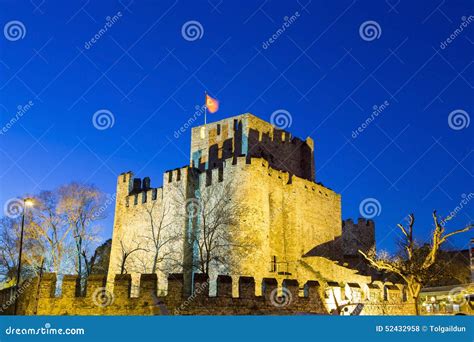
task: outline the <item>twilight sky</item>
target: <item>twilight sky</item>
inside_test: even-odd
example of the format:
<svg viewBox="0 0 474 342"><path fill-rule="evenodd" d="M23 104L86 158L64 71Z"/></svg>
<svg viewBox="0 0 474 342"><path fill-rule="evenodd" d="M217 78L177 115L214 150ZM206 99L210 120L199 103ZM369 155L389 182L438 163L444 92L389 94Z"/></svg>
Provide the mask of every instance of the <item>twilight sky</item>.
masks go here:
<svg viewBox="0 0 474 342"><path fill-rule="evenodd" d="M394 227L413 211L417 217L416 234L421 239L432 230L431 211L437 209L443 218L458 206L462 206L448 227L457 229L473 220L474 190L473 124L468 124L474 112L474 20L473 1L318 1L314 0L284 1L103 1L1 0L0 23L4 29L0 43L0 205L12 198L44 189L50 189L73 180L92 183L112 196L118 173L131 170L139 177L151 176L153 186L161 185L163 171L188 164L190 130L176 137L174 133L194 115L195 107L203 103L205 89L220 101L220 110L208 117L209 122L249 111L269 122L272 115L292 120L282 121L293 134L302 138L310 135L315 141L316 179L342 195L343 219L361 217L361 204L368 203L364 215L371 216L374 202L378 248L393 250L398 231ZM456 248L465 248L472 234L462 234L452 240ZM104 237L111 236L113 213L111 208L109 216L104 222ZM203 124L202 115L193 125Z"/></svg>

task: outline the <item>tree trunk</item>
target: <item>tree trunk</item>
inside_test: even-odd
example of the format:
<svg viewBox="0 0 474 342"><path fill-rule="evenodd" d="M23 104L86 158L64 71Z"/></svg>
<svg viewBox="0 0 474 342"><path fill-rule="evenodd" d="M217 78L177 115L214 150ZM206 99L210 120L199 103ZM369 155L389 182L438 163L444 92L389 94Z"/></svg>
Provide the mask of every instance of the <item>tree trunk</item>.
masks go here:
<svg viewBox="0 0 474 342"><path fill-rule="evenodd" d="M415 302L415 309L416 315L420 315L420 311L419 304L420 294L422 287L422 285L420 284L418 284L414 292L414 297L413 295Z"/></svg>
<svg viewBox="0 0 474 342"><path fill-rule="evenodd" d="M80 281L82 281L82 257L80 253L80 251L78 251L78 276Z"/></svg>
<svg viewBox="0 0 474 342"><path fill-rule="evenodd" d="M419 296L418 294L415 298L415 311L417 316L420 315L419 304Z"/></svg>
<svg viewBox="0 0 474 342"><path fill-rule="evenodd" d="M124 257L121 264L120 274L124 274L126 259L126 257Z"/></svg>
<svg viewBox="0 0 474 342"><path fill-rule="evenodd" d="M158 252L155 253L157 254L155 254L152 268L151 272L152 274L156 273L156 270L158 258Z"/></svg>
<svg viewBox="0 0 474 342"><path fill-rule="evenodd" d="M419 315L419 309L418 300L418 296L415 295L411 297L412 303L411 303L413 306L413 310L415 313L415 315Z"/></svg>
<svg viewBox="0 0 474 342"><path fill-rule="evenodd" d="M408 279L407 282L407 287L409 294L409 296L412 302L411 305L413 305L413 311L415 312L415 316L420 314L419 309L419 301L418 303L420 293L421 291L422 285L413 279Z"/></svg>

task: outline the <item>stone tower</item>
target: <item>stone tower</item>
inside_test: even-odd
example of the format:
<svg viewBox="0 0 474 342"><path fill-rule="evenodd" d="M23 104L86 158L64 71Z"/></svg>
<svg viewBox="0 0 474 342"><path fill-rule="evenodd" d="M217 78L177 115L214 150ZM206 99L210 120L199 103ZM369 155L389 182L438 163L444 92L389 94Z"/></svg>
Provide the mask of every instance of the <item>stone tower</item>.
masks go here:
<svg viewBox="0 0 474 342"><path fill-rule="evenodd" d="M240 210L233 236L236 242L243 242L251 247L242 254L230 249L230 258L236 261L231 276L251 276L261 282L264 278L297 279L300 284L315 278L337 281L371 282L368 277L358 275L356 270L343 267L333 261L341 252L342 231L341 208L341 195L315 182L314 144L312 138L300 139L288 133L248 113L193 128L192 133L189 165L164 173L162 187L152 188L149 178L137 179L129 172L118 177L115 217L109 274L110 284L115 273L120 273L124 249L147 245L151 222L163 222L164 236L180 235L163 248L164 252L183 262L168 266L162 260L156 269L160 287L166 288L166 273L183 272L189 284L193 270L189 268L196 255L195 246L190 245L188 237L191 232L198 233L202 226L195 217L186 217L184 204L190 203L210 189L218 189L228 182L232 182L235 192L229 200L244 205L246 210ZM126 264L133 278L138 279L140 273L149 273L153 257L149 252L138 250ZM209 271L211 281L225 270L217 266ZM179 196L185 196L183 206L172 205ZM311 253L319 246L324 249L325 254Z"/></svg>
<svg viewBox="0 0 474 342"><path fill-rule="evenodd" d="M315 178L314 153L314 141L309 137L304 140L291 136L291 133L276 128L269 123L262 120L251 114L243 114L206 125L196 127L192 129L192 138L190 156L190 165L202 171L219 167L225 161L231 158L244 156L249 164L252 158L261 158L267 161L270 167L313 182Z"/></svg>

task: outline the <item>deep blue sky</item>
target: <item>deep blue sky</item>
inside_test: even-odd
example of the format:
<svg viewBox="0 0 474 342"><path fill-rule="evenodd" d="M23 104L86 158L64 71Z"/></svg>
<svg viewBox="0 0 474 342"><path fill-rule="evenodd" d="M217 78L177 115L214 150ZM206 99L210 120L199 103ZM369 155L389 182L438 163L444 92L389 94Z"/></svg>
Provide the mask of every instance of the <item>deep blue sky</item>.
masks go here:
<svg viewBox="0 0 474 342"><path fill-rule="evenodd" d="M2 1L0 15L2 28L12 20L21 21L27 30L24 38L13 42L0 35L0 110L2 127L15 115L17 106L33 101L33 107L0 138L0 204L13 197L55 187L73 180L93 183L112 195L118 173L133 170L140 177L151 176L154 187L161 184L163 171L188 164L189 131L177 140L172 134L193 115L195 106L202 103L205 89L220 100L221 108L210 120L250 112L268 121L275 110L284 109L291 113L292 125L287 129L299 137L311 136L315 140L316 180L342 194L343 218L358 218L360 202L367 198L376 198L383 208L376 218L378 247L392 249L398 232L393 228L411 211L417 215L417 236L424 237L432 229L431 212L436 208L443 217L460 204L463 195L474 192L473 123L464 129L454 131L448 124L448 115L455 110L464 110L470 117L474 112L473 99L474 71L473 60L474 40L473 21L444 50L439 47L462 23L462 17L474 14L472 1L339 1L204 1ZM111 110L115 119L114 127L99 131L92 124L92 116L99 109ZM187 42L181 34L182 25L192 19L204 27L201 39ZM363 40L358 32L361 24L369 20L376 21L381 29L380 38L370 41ZM115 15L119 10L123 15L89 50L83 47L106 23L106 17ZM355 139L350 136L371 114L373 106L386 102L390 105ZM452 221L451 228L460 227L472 220L474 204L469 202ZM261 47L284 23L284 18L298 11L299 16L266 50ZM453 240L457 247L465 247L472 234L465 234ZM112 212L105 224L104 236L111 236Z"/></svg>

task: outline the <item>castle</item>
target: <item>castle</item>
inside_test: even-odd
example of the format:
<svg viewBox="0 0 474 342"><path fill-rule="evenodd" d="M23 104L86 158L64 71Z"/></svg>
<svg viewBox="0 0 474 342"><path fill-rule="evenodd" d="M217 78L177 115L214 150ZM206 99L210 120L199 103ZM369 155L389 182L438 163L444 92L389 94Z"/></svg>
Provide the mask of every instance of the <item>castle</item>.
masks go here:
<svg viewBox="0 0 474 342"><path fill-rule="evenodd" d="M118 176L113 233L108 275L90 275L84 292L79 291L81 284L77 275L65 275L61 282L61 295L57 294L56 274L44 274L42 278L25 281L20 299L19 309L22 314L64 315L249 314L324 314L332 312L351 314L411 314L414 308L407 298L403 285L380 281L370 276L357 251L368 252L375 245L373 221L360 219L356 222L341 220L341 195L315 181L314 143L311 138L300 140L249 113L193 128L189 165L165 172L162 187L152 187L150 178L135 178L131 171ZM11 309L15 288L0 290L0 312Z"/></svg>
<svg viewBox="0 0 474 342"><path fill-rule="evenodd" d="M117 185L115 216L110 262L107 281L109 288L113 288L114 275L124 273L124 255L131 250L125 271L131 274L133 284L138 288L140 273L156 273L158 278L158 290L166 291L168 273L183 273L185 286L191 292L193 273L199 272L194 262L201 250L196 247L202 227L197 211L201 210L203 194L210 191L215 196L231 196L230 200L243 204L234 223L231 246L249 245L238 252L239 247L230 247L225 257L232 263L232 270L218 263L211 264L208 271L212 293L218 275L252 276L259 285L266 278L275 278L280 285L286 279L296 279L301 285L313 279L341 283L372 283L371 277L360 273L358 267L363 268L358 250L366 252L374 246L374 223L365 219L341 221L341 195L315 181L314 141L309 137L304 140L294 137L288 132L281 130L251 114L247 113L193 128L192 133L189 165L165 172L162 187L153 188L149 177L138 179L130 172L119 175ZM168 241L157 248L156 238L150 237L159 230L161 241ZM222 190L230 181L234 188L230 195ZM256 286L256 294L261 295L261 286ZM189 205L193 206L193 214L189 215ZM238 292L236 284L233 291L235 296ZM190 236L198 237L195 242ZM349 264L356 268L342 266Z"/></svg>

